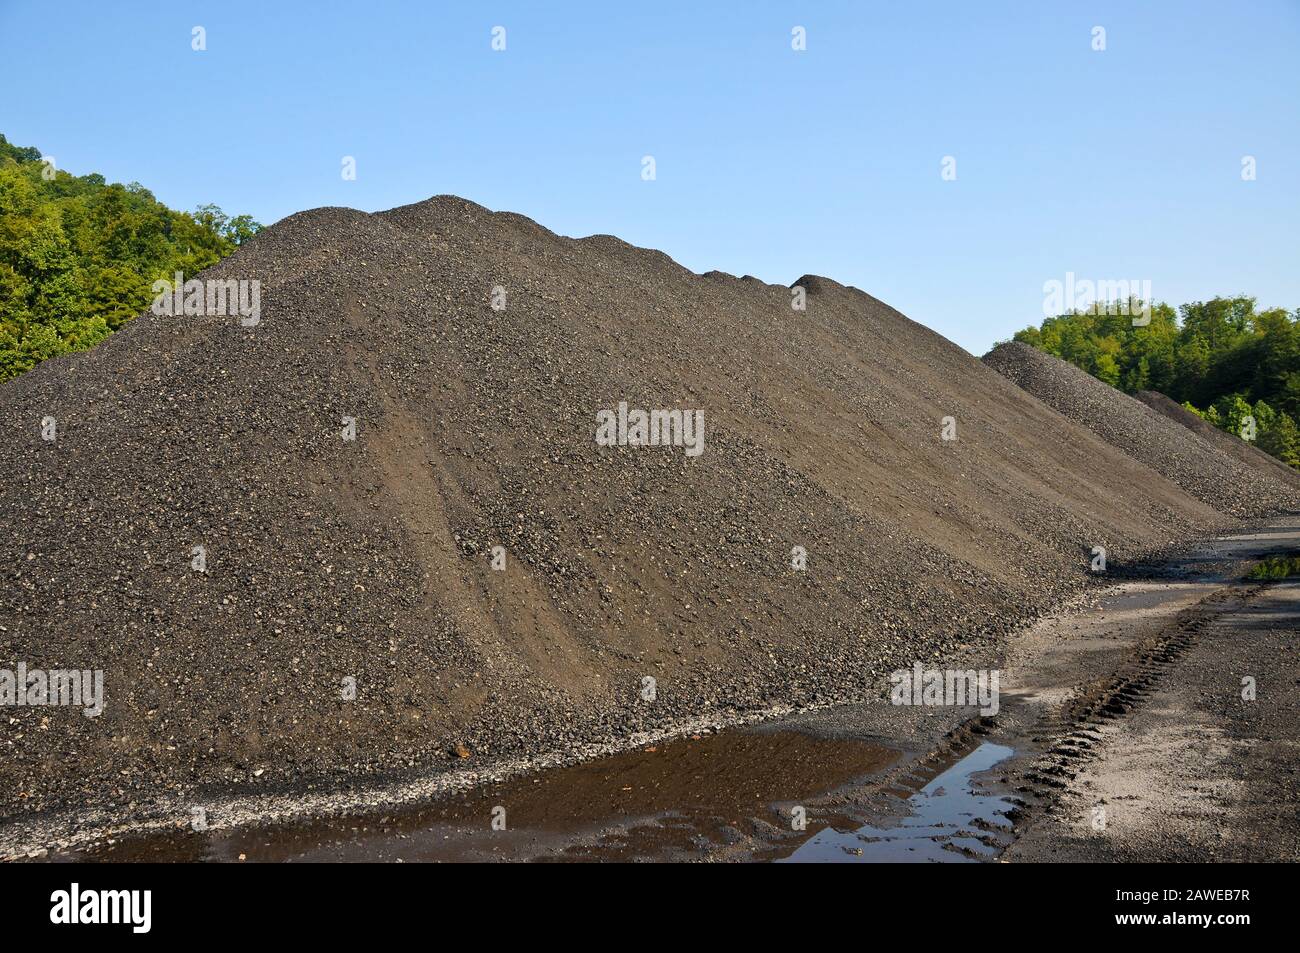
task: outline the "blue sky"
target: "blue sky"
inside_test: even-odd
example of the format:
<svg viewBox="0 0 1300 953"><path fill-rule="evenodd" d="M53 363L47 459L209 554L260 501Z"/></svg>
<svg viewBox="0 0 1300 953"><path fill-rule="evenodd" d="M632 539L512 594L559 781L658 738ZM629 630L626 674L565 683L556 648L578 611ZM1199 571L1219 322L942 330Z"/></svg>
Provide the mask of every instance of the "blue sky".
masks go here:
<svg viewBox="0 0 1300 953"><path fill-rule="evenodd" d="M1300 3L1204 3L703 3L239 2L0 2L0 58L7 81L0 130L18 145L35 145L75 175L97 170L113 181L139 181L174 208L211 202L269 223L302 208L339 204L373 211L448 192L531 217L565 235L605 232L664 251L694 271L717 269L785 284L810 271L861 287L976 353L1042 317L1043 283L1071 271L1081 278L1150 280L1154 298L1175 304L1225 294L1255 294L1264 306L1300 307ZM791 50L792 27L806 27L807 51ZM1254 155L1258 179L1242 181L1241 160ZM207 51L190 49L195 25L206 28ZM357 158L356 181L340 176L344 155ZM644 155L655 156L657 179L642 181ZM506 51L489 46L496 25L506 27ZM1092 50L1093 26L1106 29L1106 50ZM956 158L956 180L941 178L943 157Z"/></svg>

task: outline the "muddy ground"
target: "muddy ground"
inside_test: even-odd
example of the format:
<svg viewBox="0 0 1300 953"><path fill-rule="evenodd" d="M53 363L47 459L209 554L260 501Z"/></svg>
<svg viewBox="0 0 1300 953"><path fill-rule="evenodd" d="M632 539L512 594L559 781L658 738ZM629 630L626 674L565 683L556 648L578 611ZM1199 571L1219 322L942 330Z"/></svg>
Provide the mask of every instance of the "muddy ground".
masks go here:
<svg viewBox="0 0 1300 953"><path fill-rule="evenodd" d="M1003 856L1012 861L1172 862L1177 861L1296 861L1300 856L1300 715L1296 689L1300 682L1300 585L1293 581L1245 589L1229 597L1229 605L1189 631L1190 641L1173 643L1175 655L1127 716L1097 724L1091 749L1060 778L1066 785L1054 810L1031 824ZM1244 677L1256 679L1255 700L1242 699Z"/></svg>
<svg viewBox="0 0 1300 953"><path fill-rule="evenodd" d="M777 861L1279 861L1300 859L1298 768L1300 580L1260 584L1242 578L1255 558L1300 547L1300 518L1209 542L1153 574L1136 574L1017 633L1000 659L1002 707L990 718L970 708L894 706L887 701L837 706L719 732L708 728L573 765L520 774L421 804L397 805L376 791L371 808L269 826L222 823L238 814L237 805L210 805L213 829L197 832L183 823L145 837L106 838L54 854L54 859L270 861L630 860ZM1255 700L1242 700L1242 679L1256 678ZM322 808L302 800L307 815Z"/></svg>

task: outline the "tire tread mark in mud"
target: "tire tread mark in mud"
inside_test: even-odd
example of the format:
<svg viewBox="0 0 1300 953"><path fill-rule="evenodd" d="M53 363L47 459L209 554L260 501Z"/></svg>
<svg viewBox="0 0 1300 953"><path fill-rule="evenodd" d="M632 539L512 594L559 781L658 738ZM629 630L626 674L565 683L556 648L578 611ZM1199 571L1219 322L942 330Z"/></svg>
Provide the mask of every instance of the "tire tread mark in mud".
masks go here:
<svg viewBox="0 0 1300 953"><path fill-rule="evenodd" d="M1128 716L1157 690L1162 679L1194 643L1199 633L1221 612L1229 598L1244 604L1264 586L1222 588L1179 615L1174 622L1142 647L1117 673L1082 690L1059 714L1046 716L1037 724L1032 740L1048 747L1022 777L1023 781L1015 790L1033 800L1032 810L1050 812L1056 801L1089 762L1097 756L1099 744L1105 740L1105 728ZM1017 831L1023 828L1024 815L1016 823Z"/></svg>

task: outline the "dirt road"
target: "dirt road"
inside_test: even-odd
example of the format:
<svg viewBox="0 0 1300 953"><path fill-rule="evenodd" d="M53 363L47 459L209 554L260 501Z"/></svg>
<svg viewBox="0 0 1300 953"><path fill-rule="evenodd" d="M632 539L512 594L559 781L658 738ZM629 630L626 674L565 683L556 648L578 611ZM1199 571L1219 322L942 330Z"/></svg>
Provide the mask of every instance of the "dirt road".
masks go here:
<svg viewBox="0 0 1300 953"><path fill-rule="evenodd" d="M1063 778L1067 784L1054 809L1029 826L1003 856L1012 861L1294 861L1300 858L1300 714L1296 688L1300 683L1300 583L1293 581L1237 591L1225 599L1224 611L1198 617L1170 645L1171 659L1147 664L1155 679L1134 697L1137 704L1121 718L1097 720L1088 752L1080 751Z"/></svg>

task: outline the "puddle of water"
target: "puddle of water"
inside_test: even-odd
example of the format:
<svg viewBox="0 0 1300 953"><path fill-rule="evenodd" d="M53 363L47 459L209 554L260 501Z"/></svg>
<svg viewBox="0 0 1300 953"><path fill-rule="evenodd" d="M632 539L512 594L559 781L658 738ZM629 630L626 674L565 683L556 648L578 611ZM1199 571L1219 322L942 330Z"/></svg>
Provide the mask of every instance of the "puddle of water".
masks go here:
<svg viewBox="0 0 1300 953"><path fill-rule="evenodd" d="M827 826L779 862L969 862L994 857L1009 838L1013 823L1006 816L1017 806L1006 798L977 792L973 784L973 777L1007 759L1015 752L1010 747L984 742L907 799L910 815L891 828L868 825L845 831Z"/></svg>
<svg viewBox="0 0 1300 953"><path fill-rule="evenodd" d="M292 861L620 860L641 859L671 860L698 855L703 847L761 833L762 823L783 823L774 805L815 797L876 773L898 761L899 751L867 742L811 736L800 732L734 730L689 738L475 788L453 797L416 808L228 832L176 832L133 839L61 858L77 860L150 861ZM492 829L493 811L504 807L505 830Z"/></svg>

